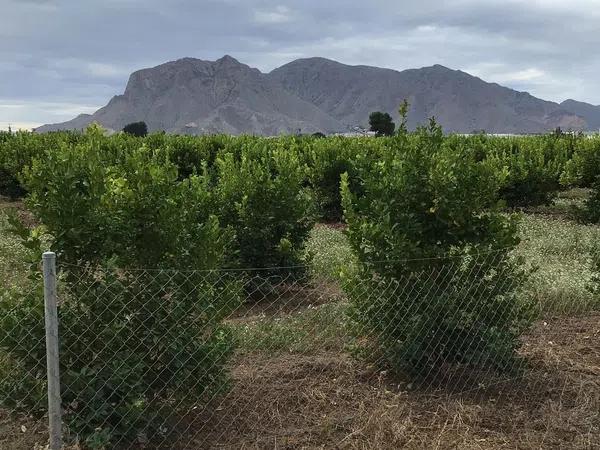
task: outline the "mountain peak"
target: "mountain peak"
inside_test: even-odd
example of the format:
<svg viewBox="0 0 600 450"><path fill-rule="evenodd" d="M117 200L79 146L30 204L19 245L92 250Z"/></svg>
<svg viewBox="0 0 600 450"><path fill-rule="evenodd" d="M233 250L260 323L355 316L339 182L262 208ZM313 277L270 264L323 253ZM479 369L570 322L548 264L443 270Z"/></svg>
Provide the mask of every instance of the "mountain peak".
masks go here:
<svg viewBox="0 0 600 450"><path fill-rule="evenodd" d="M304 58L301 58L291 62L294 63L313 63L330 64L335 65L346 66L346 64L333 60L323 57L308 57Z"/></svg>
<svg viewBox="0 0 600 450"><path fill-rule="evenodd" d="M440 64L433 64L430 68L437 70L449 72L454 72L457 70L452 69Z"/></svg>
<svg viewBox="0 0 600 450"><path fill-rule="evenodd" d="M295 68L300 67L315 68L319 68L321 70L328 68L339 68L352 67L345 64L329 59L322 57L307 57L305 58L300 58L285 64L282 66L275 69L270 73L274 75L278 72L286 70L286 68Z"/></svg>
<svg viewBox="0 0 600 450"><path fill-rule="evenodd" d="M560 103L562 107L562 105L567 105L571 104L576 105L583 105L595 108L600 108L600 105L596 105L572 99L569 98Z"/></svg>
<svg viewBox="0 0 600 450"><path fill-rule="evenodd" d="M233 57L227 54L226 54L214 62L220 64L225 65L243 65L243 64Z"/></svg>

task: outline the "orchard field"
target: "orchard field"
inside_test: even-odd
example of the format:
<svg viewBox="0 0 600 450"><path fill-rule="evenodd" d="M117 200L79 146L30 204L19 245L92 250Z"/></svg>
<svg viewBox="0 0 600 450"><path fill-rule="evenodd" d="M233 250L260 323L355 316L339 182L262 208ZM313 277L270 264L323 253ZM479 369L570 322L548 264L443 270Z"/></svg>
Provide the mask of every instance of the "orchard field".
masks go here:
<svg viewBox="0 0 600 450"><path fill-rule="evenodd" d="M433 122L415 132L376 138L289 136L275 138L152 134L142 138L121 133L107 137L95 126L82 133L0 133L0 447L22 449L44 444L47 439L44 417L46 388L43 308L39 262L43 250L56 251L59 270L59 305L62 401L66 445L88 448L597 448L600 442L600 183L600 138L559 134L526 137L448 136Z"/></svg>

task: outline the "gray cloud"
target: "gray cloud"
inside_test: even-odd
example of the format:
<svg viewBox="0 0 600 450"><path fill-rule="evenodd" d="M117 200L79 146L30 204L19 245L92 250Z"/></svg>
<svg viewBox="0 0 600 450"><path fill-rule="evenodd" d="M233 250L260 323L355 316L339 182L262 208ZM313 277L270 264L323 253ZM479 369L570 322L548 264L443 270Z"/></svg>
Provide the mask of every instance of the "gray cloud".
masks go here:
<svg viewBox="0 0 600 450"><path fill-rule="evenodd" d="M347 63L377 65L401 70L438 63L554 101L572 98L600 104L600 88L596 82L600 61L597 51L600 16L593 0L472 0L401 2L390 0L363 2L308 0L300 2L269 0L88 0L1 0L0 28L0 128L8 122L27 124L60 121L103 105L114 95L123 92L129 72L185 56L214 60L226 53L266 72L297 57L324 56Z"/></svg>

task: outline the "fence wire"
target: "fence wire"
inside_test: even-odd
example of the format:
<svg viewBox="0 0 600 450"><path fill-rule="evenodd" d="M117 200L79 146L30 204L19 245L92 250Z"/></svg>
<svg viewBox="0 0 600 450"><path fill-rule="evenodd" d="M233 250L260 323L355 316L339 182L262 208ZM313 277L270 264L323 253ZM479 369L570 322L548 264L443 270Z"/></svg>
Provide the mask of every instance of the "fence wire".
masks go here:
<svg viewBox="0 0 600 450"><path fill-rule="evenodd" d="M591 448L600 442L600 360L598 346L600 308L597 303L549 311L524 287L527 274L517 270L503 251L465 257L423 261L404 272L393 262L367 268L350 268L339 280L322 276L306 267L208 271L82 267L58 264L58 298L63 437L66 448L367 448L457 446L466 440L464 423L498 410L513 428L546 413L560 422L577 420L578 428L571 427L573 448ZM4 293L0 358L0 448L31 448L46 441L46 360L43 295L39 278L30 282L31 287ZM479 437L491 445L498 437L490 432Z"/></svg>

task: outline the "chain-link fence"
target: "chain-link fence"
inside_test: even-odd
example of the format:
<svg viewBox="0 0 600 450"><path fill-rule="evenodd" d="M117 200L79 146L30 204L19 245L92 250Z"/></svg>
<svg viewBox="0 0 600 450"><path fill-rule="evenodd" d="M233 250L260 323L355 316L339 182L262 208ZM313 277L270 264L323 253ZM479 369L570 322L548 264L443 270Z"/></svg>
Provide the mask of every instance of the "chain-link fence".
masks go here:
<svg viewBox="0 0 600 450"><path fill-rule="evenodd" d="M73 266L58 263L58 269L24 283L21 288L5 293L0 341L1 448L30 448L60 441L67 448L395 448L501 448L515 443L506 441L506 433L519 433L524 448L556 445L593 449L600 444L600 307L592 302L549 309L525 287L528 274L504 251L458 257L385 263L380 267L350 267L338 277L324 276L307 267L202 271ZM57 299L57 322L53 318L53 299Z"/></svg>

